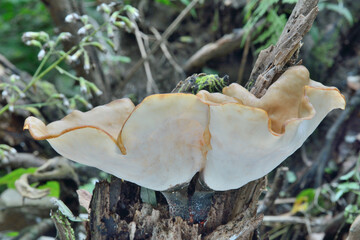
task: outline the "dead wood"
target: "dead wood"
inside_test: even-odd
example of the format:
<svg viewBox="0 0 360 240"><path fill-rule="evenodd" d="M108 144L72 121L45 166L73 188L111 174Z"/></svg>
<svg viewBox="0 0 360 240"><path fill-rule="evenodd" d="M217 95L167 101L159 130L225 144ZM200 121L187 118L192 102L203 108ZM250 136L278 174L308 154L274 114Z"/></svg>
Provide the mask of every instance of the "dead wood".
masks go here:
<svg viewBox="0 0 360 240"><path fill-rule="evenodd" d="M349 234L347 240L355 240L360 239L360 214L354 221L351 226L349 232Z"/></svg>
<svg viewBox="0 0 360 240"><path fill-rule="evenodd" d="M263 213L268 210L272 208L275 202L275 201L278 197L283 185L288 168L286 167L281 167L279 168L278 168L275 175L274 180L270 188L270 189L265 196L263 201L261 205L260 205L258 209L258 213Z"/></svg>
<svg viewBox="0 0 360 240"><path fill-rule="evenodd" d="M37 169L35 173L31 174L23 174L19 179L15 181L16 188L21 195L26 198L35 199L41 198L49 194L50 189L39 189L29 186L34 183L40 185L48 181L58 181L61 189L59 198L70 208L75 215L79 215L79 202L77 197L76 192L79 186L79 182L78 177L73 169L65 158L61 157L54 157L45 163Z"/></svg>
<svg viewBox="0 0 360 240"><path fill-rule="evenodd" d="M223 56L235 50L240 48L242 39L245 31L242 29L235 29L232 33L225 35L215 42L211 43L205 45L201 48L185 63L183 68L185 72L189 72L194 69L197 69L203 66L208 60L221 56Z"/></svg>
<svg viewBox="0 0 360 240"><path fill-rule="evenodd" d="M156 41L152 47L146 58L142 58L136 63L134 65L128 72L124 79L121 83L121 88L125 86L130 80L135 73L148 58L149 57L157 51L163 42L167 40L171 35L178 27L181 22L190 11L199 1L200 0L194 0L189 4L188 4L186 8L182 10L182 11L178 16L169 26L161 36L161 39Z"/></svg>
<svg viewBox="0 0 360 240"><path fill-rule="evenodd" d="M16 169L21 167L26 168L34 167L38 167L44 164L46 160L29 153L16 153L8 156L8 161L6 162L0 162L0 168L6 168L8 167L12 169Z"/></svg>
<svg viewBox="0 0 360 240"><path fill-rule="evenodd" d="M275 46L271 46L266 49L261 51L251 73L247 86L255 96L259 97L263 96L266 90L275 79L277 75L283 72L286 64L294 65L296 62L296 52L301 48L301 41L305 34L309 31L318 12L317 4L319 0L299 0L292 12L278 41Z"/></svg>
<svg viewBox="0 0 360 240"><path fill-rule="evenodd" d="M160 201L155 209L148 205L141 203L139 195L140 187L115 178L110 182L101 182L96 185L90 205L90 220L87 226L88 239L206 239L251 239L254 231L262 221L262 215L257 215L258 198L266 186L266 178L264 177L247 184L239 189L216 193L205 225L189 223L179 218L169 218L169 213L166 204ZM310 28L317 12L316 1L306 1L300 0L296 5L292 14L277 44L261 53L251 76L256 81L257 97L261 96L272 81L276 74L281 72L286 64L290 62L294 53L299 49L301 39ZM137 69L145 61L143 57L132 69ZM126 80L130 79L133 70L129 70ZM169 37L164 34L162 39ZM268 81L265 85L263 78ZM160 41L156 46L160 47Z"/></svg>

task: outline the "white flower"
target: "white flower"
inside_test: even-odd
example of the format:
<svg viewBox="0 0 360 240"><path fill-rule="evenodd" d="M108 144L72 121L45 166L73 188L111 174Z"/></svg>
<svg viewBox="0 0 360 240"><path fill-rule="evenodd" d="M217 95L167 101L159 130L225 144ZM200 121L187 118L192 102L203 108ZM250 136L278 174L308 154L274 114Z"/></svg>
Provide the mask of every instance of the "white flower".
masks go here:
<svg viewBox="0 0 360 240"><path fill-rule="evenodd" d="M44 57L46 53L47 52L43 49L41 49L38 54L37 56L39 61L41 61Z"/></svg>
<svg viewBox="0 0 360 240"><path fill-rule="evenodd" d="M78 35L85 35L86 33L86 29L84 26L80 28L77 32Z"/></svg>
<svg viewBox="0 0 360 240"><path fill-rule="evenodd" d="M3 90L2 93L2 98L6 98L8 95L8 91L7 90Z"/></svg>
<svg viewBox="0 0 360 240"><path fill-rule="evenodd" d="M38 37L39 35L39 33L37 32L25 32L22 36L22 41L25 42L29 40L32 40Z"/></svg>
<svg viewBox="0 0 360 240"><path fill-rule="evenodd" d="M17 74L12 74L10 77L10 81L13 82L19 81L20 80L20 76L16 75Z"/></svg>
<svg viewBox="0 0 360 240"><path fill-rule="evenodd" d="M59 39L62 40L69 40L71 38L72 34L68 32L63 32L59 35Z"/></svg>
<svg viewBox="0 0 360 240"><path fill-rule="evenodd" d="M100 4L102 5L97 6L96 11L103 12L107 14L110 14L111 13L111 9L109 5L104 3Z"/></svg>
<svg viewBox="0 0 360 240"><path fill-rule="evenodd" d="M63 98L63 105L67 107L69 107L70 103L68 99L67 98Z"/></svg>
<svg viewBox="0 0 360 240"><path fill-rule="evenodd" d="M87 87L84 85L80 85L80 92L85 93L87 92Z"/></svg>
<svg viewBox="0 0 360 240"><path fill-rule="evenodd" d="M65 17L65 22L70 23L74 22L79 19L80 19L80 16L76 13L72 13L68 15Z"/></svg>
<svg viewBox="0 0 360 240"><path fill-rule="evenodd" d="M93 26L90 24L86 24L86 25L82 27L78 30L77 34L81 35L85 35L87 31L91 29Z"/></svg>

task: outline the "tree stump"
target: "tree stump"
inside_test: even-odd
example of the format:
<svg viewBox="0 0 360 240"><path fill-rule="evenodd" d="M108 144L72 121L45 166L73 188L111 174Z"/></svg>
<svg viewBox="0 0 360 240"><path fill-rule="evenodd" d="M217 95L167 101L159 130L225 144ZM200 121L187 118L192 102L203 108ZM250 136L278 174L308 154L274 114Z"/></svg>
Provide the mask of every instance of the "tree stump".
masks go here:
<svg viewBox="0 0 360 240"><path fill-rule="evenodd" d="M242 239L247 240L252 239L254 231L262 221L262 215L257 215L257 206L258 200L266 185L266 176L247 184L239 189L222 192L216 192L206 221L195 224L184 220L179 217L171 218L169 214L167 204L159 199L161 194L158 195L158 205L154 207L140 201L140 187L114 178L110 183L103 181L96 185L90 206L91 210L90 219L87 225L88 239L100 240L117 239L200 239L212 240L227 239ZM292 13L277 44L261 52L254 66L248 85L254 95L260 97L264 94L267 88L276 80L277 76L289 66L296 64L297 52L301 46L300 42L305 34L309 31L317 14L317 0L299 0Z"/></svg>

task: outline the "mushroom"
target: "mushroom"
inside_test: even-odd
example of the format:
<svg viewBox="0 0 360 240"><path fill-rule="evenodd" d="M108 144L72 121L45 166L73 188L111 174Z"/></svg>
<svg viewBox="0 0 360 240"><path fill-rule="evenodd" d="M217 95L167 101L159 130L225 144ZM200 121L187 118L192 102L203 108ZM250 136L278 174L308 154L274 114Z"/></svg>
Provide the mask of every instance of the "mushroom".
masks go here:
<svg viewBox="0 0 360 240"><path fill-rule="evenodd" d="M271 86L263 97L258 99L244 88L236 83L224 88L222 93L212 93L202 90L197 95L178 93L152 95L144 99L136 108L129 99L120 99L94 109L85 113L75 111L61 120L46 125L39 119L32 117L26 119L24 128L29 130L34 139L41 140L46 139L57 152L65 157L80 163L95 167L123 179L154 190L165 191L189 182L196 173L200 172L200 179L208 188L218 191L236 189L267 174L300 147L322 120L332 109L345 107L345 99L336 88L324 86L317 82L310 80L308 71L303 65L290 68Z"/></svg>

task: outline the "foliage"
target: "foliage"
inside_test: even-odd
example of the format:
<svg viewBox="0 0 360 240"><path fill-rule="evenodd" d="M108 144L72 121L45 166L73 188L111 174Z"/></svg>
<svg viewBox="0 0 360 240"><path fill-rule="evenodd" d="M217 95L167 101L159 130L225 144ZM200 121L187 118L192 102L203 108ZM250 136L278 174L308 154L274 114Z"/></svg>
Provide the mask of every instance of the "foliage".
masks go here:
<svg viewBox="0 0 360 240"><path fill-rule="evenodd" d="M102 4L96 9L103 14L106 21L101 25L93 25L89 16L85 15L80 16L75 13L66 16L65 21L69 23L81 22L82 26L78 30L77 34L81 37L80 43L66 52L62 50L61 43L66 41L72 37L71 33L63 32L56 36L52 37L47 33L43 31L37 32L27 32L23 34L22 39L26 45L40 49L37 55L38 60L41 61L31 80L23 90L16 85L23 80L16 76L12 82L0 85L0 90L6 93L6 96L11 95L7 99L9 103L0 109L0 115L7 110L13 111L15 107L25 109L35 114L39 113L35 109L45 106L56 104L61 104L68 111L77 108L77 102L91 109L92 107L88 100L94 95L98 95L103 94L98 87L93 83L83 78L74 75L63 67L59 65L65 61L68 63L76 62L83 57L83 68L88 73L91 67L90 57L85 47L92 46L103 52L108 48L115 47L111 39L114 37L114 30L119 29L131 31L133 27L132 21L138 17L138 10L129 5L125 5L120 8L115 9L113 4ZM78 91L72 91L66 95L55 90L50 95L47 101L42 103L35 103L30 105L20 105L16 102L21 98L25 97L28 90L35 86L40 87L47 86L42 78L52 70L56 70L61 75L78 83L79 87ZM119 61L125 62L130 60L125 57L113 59ZM107 36L103 38L103 35L99 38L97 33L106 32ZM125 16L126 13L129 17Z"/></svg>
<svg viewBox="0 0 360 240"><path fill-rule="evenodd" d="M78 216L75 216L71 211L64 203L64 202L56 198L53 198L51 199L54 204L55 205L57 206L59 211L70 220L74 222L80 222L87 221L87 219L82 218Z"/></svg>
<svg viewBox="0 0 360 240"><path fill-rule="evenodd" d="M54 214L54 212L51 212L51 217L53 220L55 224L57 231L59 239L73 240L77 239L75 237L75 233L68 219L67 218L61 211L57 210Z"/></svg>
<svg viewBox="0 0 360 240"><path fill-rule="evenodd" d="M25 169L23 168L19 168L12 171L4 176L0 178L0 185L7 185L7 188L10 188L15 189L15 182L24 174L32 174L36 172L37 168L29 168ZM31 184L32 187L37 187L37 190L38 189L50 189L50 192L48 196L50 196L58 198L60 195L60 187L59 182L55 181L47 181L46 183L39 186L38 185L38 188L36 183Z"/></svg>
<svg viewBox="0 0 360 240"><path fill-rule="evenodd" d="M254 29L255 25L259 23L262 19L266 19L262 24L255 29L253 36L256 36L253 43L262 43L262 45L255 51L258 52L261 50L266 48L272 44L275 44L283 29L286 23L287 19L286 15L283 13L279 15L279 7L275 6L281 1L279 0L272 0L266 1L254 0L250 0L247 4L244 10L244 20L246 23L244 26L245 33L244 37L242 41L242 46L244 46L245 42L249 35ZM285 2L291 4L298 2L296 0L289 0Z"/></svg>
<svg viewBox="0 0 360 240"><path fill-rule="evenodd" d="M3 161L8 161L8 156L12 154L15 154L17 152L16 149L11 147L11 146L4 144L0 144L0 160ZM1 82L0 84L1 86Z"/></svg>
<svg viewBox="0 0 360 240"><path fill-rule="evenodd" d="M292 209L290 213L294 214L298 212L304 212L308 210L309 208L313 203L315 196L316 190L312 188L310 188L302 191L297 195Z"/></svg>
<svg viewBox="0 0 360 240"><path fill-rule="evenodd" d="M13 231L6 233L6 236L11 237L15 237L19 235L19 232Z"/></svg>
<svg viewBox="0 0 360 240"><path fill-rule="evenodd" d="M47 12L44 4L37 0L2 0L0 3L0 36L7 36L0 38L0 52L8 59L18 67L32 74L33 74L37 66L36 59L36 50L25 46L19 37L19 33L25 32L29 29L36 29L48 32L52 34L53 29L49 15Z"/></svg>
<svg viewBox="0 0 360 240"><path fill-rule="evenodd" d="M81 189L85 190L90 193L92 193L94 189L96 184L99 180L96 178L93 178L89 179L88 183L85 184L80 186L79 189Z"/></svg>
<svg viewBox="0 0 360 240"><path fill-rule="evenodd" d="M46 183L37 187L37 189L49 189L50 191L48 195L50 197L52 197L59 198L60 194L60 186L59 182L55 181L47 181ZM37 185L35 184L30 185L33 187L34 187Z"/></svg>
<svg viewBox="0 0 360 240"><path fill-rule="evenodd" d="M141 187L141 191L140 194L141 200L145 203L151 204L151 205L155 207L157 205L157 201L155 191L144 187Z"/></svg>
<svg viewBox="0 0 360 240"><path fill-rule="evenodd" d="M23 174L31 174L36 172L37 168L29 168L25 169L23 168L19 168L15 170L0 178L0 185L5 184L6 184L8 188L12 188L15 189L15 181L19 179Z"/></svg>
<svg viewBox="0 0 360 240"><path fill-rule="evenodd" d="M320 1L318 5L319 9L319 11L321 11L325 9L336 12L337 13L346 19L346 20L350 26L354 23L354 20L352 15L349 9L344 6L343 0L338 0L338 4L336 4L323 0L324 1Z"/></svg>
<svg viewBox="0 0 360 240"><path fill-rule="evenodd" d="M244 26L245 33L241 43L243 47L250 33L254 38L253 44L260 44L254 53L258 53L262 50L276 43L287 21L287 15L278 7L280 0L272 0L266 1L254 0L250 0L247 4L244 10L244 21L246 22ZM342 0L339 0L337 4L322 1L318 4L320 12L326 9L328 10L336 12L346 19L350 26L354 21L351 13L348 8L345 7ZM323 47L325 49L318 49L318 52L324 53L331 52L332 45L330 44ZM332 65L331 58L330 60L322 54L321 60L326 62L327 66ZM295 4L298 0L286 0L281 2L284 4ZM255 30L254 28L258 23L259 25ZM314 54L315 57L320 55Z"/></svg>

